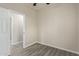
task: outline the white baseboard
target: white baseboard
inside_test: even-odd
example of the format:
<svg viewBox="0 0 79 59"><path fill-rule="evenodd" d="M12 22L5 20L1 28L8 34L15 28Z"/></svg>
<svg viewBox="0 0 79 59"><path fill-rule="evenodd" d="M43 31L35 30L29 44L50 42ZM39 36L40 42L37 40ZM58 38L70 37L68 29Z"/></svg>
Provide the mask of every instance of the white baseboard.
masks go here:
<svg viewBox="0 0 79 59"><path fill-rule="evenodd" d="M46 45L48 46L57 48L63 50L71 52L77 54L79 54L79 52L70 50L68 49L63 48L52 45L47 44L39 42L38 41L39 44Z"/></svg>
<svg viewBox="0 0 79 59"><path fill-rule="evenodd" d="M25 46L22 47L25 48L26 48L36 43L37 43L37 41L32 43L31 43Z"/></svg>
<svg viewBox="0 0 79 59"><path fill-rule="evenodd" d="M12 43L12 45L16 45L22 43L22 41L18 42Z"/></svg>

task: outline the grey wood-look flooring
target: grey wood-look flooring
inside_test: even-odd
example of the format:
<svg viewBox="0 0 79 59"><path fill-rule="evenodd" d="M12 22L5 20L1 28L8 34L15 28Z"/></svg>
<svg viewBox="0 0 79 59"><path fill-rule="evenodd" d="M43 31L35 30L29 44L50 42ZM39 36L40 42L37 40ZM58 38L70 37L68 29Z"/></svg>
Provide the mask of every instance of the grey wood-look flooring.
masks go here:
<svg viewBox="0 0 79 59"><path fill-rule="evenodd" d="M62 50L52 47L47 46L40 44L37 43L24 49L23 47L22 49L22 45L17 46L19 45L13 46L12 45L11 52L11 56L78 56L78 54L73 53L66 51Z"/></svg>

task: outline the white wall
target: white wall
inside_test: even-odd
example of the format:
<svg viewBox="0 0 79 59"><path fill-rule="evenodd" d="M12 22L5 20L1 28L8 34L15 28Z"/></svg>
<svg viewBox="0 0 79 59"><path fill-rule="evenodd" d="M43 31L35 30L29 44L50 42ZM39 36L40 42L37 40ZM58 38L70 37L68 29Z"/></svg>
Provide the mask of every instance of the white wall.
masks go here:
<svg viewBox="0 0 79 59"><path fill-rule="evenodd" d="M75 4L61 4L59 5L54 7L46 8L42 9L38 11L38 21L39 29L38 27L39 31L39 35L40 41L39 42L47 45L54 46L61 48L62 48L73 51L77 51L77 46L78 48L77 43L78 43L77 40L78 42L77 37L77 14Z"/></svg>
<svg viewBox="0 0 79 59"><path fill-rule="evenodd" d="M0 4L0 7L4 7L5 8L14 10L20 13L21 13L25 14L26 18L25 16L25 26L26 34L25 32L26 38L24 40L24 47L26 47L26 46L31 44L32 43L36 42L37 38L37 30L36 26L37 28L36 19L36 12L32 9L28 7L23 4Z"/></svg>
<svg viewBox="0 0 79 59"><path fill-rule="evenodd" d="M7 56L9 51L10 41L10 20L9 17L10 19L9 15L8 10L4 9L0 7L0 56L6 55Z"/></svg>

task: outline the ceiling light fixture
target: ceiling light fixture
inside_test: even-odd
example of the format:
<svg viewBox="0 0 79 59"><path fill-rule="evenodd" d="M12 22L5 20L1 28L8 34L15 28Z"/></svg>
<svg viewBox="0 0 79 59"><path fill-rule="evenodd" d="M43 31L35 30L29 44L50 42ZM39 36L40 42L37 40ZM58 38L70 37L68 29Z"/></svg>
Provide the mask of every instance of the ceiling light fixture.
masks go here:
<svg viewBox="0 0 79 59"><path fill-rule="evenodd" d="M37 3L33 3L33 6L37 6ZM49 5L51 3L46 3L46 5Z"/></svg>

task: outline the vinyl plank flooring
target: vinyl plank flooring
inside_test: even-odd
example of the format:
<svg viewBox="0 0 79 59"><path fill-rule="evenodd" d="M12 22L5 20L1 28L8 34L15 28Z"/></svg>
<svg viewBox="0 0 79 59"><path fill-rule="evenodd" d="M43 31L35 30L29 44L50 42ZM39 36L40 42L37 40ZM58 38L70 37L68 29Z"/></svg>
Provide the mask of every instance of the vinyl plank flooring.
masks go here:
<svg viewBox="0 0 79 59"><path fill-rule="evenodd" d="M38 53L37 55L39 56L43 56L45 52L46 49L47 51L47 47L45 45Z"/></svg>
<svg viewBox="0 0 79 59"><path fill-rule="evenodd" d="M44 47L42 44L39 48L34 51L31 55L34 56L38 55L38 51L39 53L41 49L42 50Z"/></svg>
<svg viewBox="0 0 79 59"><path fill-rule="evenodd" d="M36 51L39 50L43 48L43 46L41 45L38 47L36 47L29 52L31 53L28 53L28 56L30 56L34 54L38 54L34 52L38 52ZM25 53L25 55L26 55L26 54Z"/></svg>
<svg viewBox="0 0 79 59"><path fill-rule="evenodd" d="M65 51L60 49L54 48L56 47L51 47L37 43L35 44L34 44L26 48L23 48L22 45L20 45L12 46L11 51L11 56L79 56L79 55L71 52Z"/></svg>
<svg viewBox="0 0 79 59"><path fill-rule="evenodd" d="M50 54L48 55L50 56L54 56L56 53L57 49L53 48Z"/></svg>
<svg viewBox="0 0 79 59"><path fill-rule="evenodd" d="M50 54L52 50L51 46L50 48L49 46L48 51L43 55L46 56L50 56Z"/></svg>
<svg viewBox="0 0 79 59"><path fill-rule="evenodd" d="M43 45L36 44L34 45L33 45L25 49L23 54L21 55L27 56L33 53L33 51L37 51L35 50L42 46Z"/></svg>

